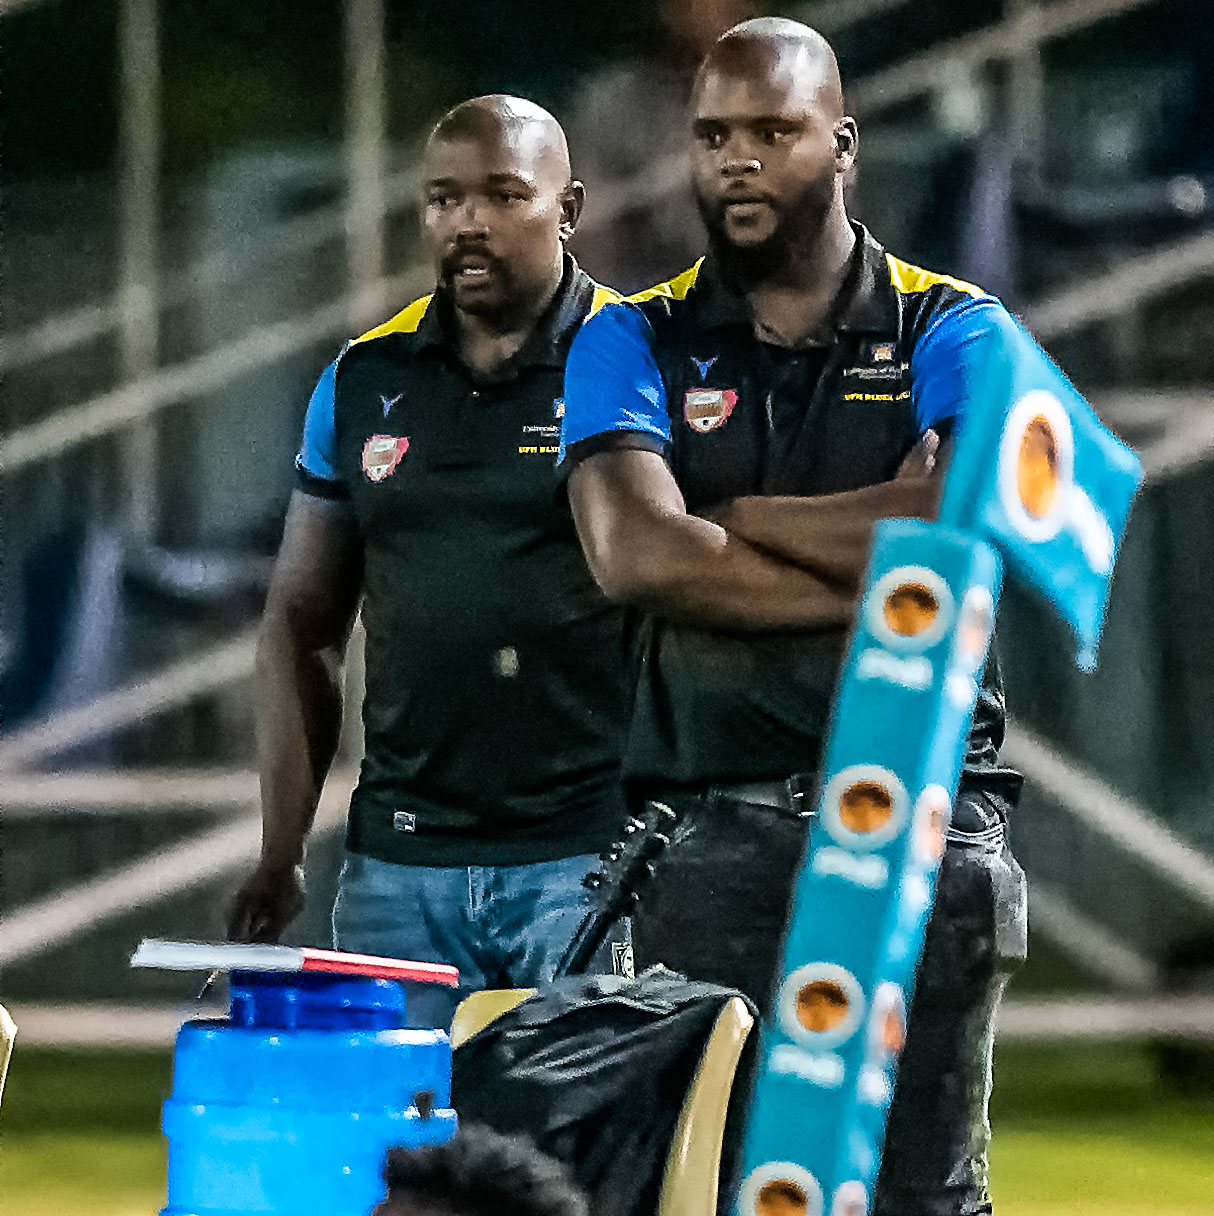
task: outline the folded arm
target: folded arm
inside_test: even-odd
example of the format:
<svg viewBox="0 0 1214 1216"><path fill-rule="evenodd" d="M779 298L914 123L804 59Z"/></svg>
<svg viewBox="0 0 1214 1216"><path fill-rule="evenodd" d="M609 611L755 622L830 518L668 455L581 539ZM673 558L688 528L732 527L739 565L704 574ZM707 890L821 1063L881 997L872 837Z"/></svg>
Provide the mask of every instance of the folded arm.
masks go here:
<svg viewBox="0 0 1214 1216"><path fill-rule="evenodd" d="M569 495L578 532L592 573L608 597L698 627L753 631L844 626L852 622L854 597L828 584L825 580L751 544L720 525L687 513L683 497L665 460L653 451L619 446L595 453L576 464L569 477Z"/></svg>
<svg viewBox="0 0 1214 1216"><path fill-rule="evenodd" d="M854 595L860 592L876 523L885 518L934 519L938 510L946 459L937 456L938 438L930 429L905 459L895 480L847 492L811 497L777 496L735 498L713 510L709 516L734 536L759 549L809 571L839 589Z"/></svg>

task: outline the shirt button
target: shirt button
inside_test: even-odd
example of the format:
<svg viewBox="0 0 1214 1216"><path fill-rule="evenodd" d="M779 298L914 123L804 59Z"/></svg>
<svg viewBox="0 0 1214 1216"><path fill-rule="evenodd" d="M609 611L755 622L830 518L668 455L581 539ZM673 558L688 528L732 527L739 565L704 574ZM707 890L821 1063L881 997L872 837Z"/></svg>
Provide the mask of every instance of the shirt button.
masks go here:
<svg viewBox="0 0 1214 1216"><path fill-rule="evenodd" d="M471 398L476 399L480 397L480 391L473 389L470 394Z"/></svg>

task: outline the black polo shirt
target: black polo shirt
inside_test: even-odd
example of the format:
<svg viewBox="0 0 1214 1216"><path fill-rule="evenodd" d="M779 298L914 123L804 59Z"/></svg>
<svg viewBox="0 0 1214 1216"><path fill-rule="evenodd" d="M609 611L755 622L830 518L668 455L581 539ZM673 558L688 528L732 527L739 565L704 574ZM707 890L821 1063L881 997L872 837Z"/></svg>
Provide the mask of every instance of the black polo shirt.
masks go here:
<svg viewBox="0 0 1214 1216"><path fill-rule="evenodd" d="M860 225L848 278L833 311L831 344L794 350L758 341L744 298L728 288L711 260L704 260L675 280L603 308L581 329L567 366L562 470L597 450L622 443L663 453L692 513L704 512L728 498L753 495L814 496L857 489L889 480L929 424L947 433L958 403L924 401L915 380L917 357L926 364L928 338L946 317L960 322L1000 304L969 284L917 269L892 257ZM845 629L734 634L650 619L626 762L626 775L642 785L697 785L772 779L818 770L847 640ZM984 677L965 761L970 774L995 775L1004 722L1003 696L993 659Z"/></svg>
<svg viewBox="0 0 1214 1216"><path fill-rule="evenodd" d="M350 810L348 846L387 861L426 865L515 864L599 851L619 826L622 809L618 780L626 713L626 618L600 594L586 567L567 507L554 502L552 483L562 407L563 366L572 336L594 303L611 297L568 260L560 290L524 347L491 377L477 377L457 358L448 301L428 296L347 347L323 377L312 400L298 464L304 491L349 498L365 547L366 694L363 709L367 750Z"/></svg>

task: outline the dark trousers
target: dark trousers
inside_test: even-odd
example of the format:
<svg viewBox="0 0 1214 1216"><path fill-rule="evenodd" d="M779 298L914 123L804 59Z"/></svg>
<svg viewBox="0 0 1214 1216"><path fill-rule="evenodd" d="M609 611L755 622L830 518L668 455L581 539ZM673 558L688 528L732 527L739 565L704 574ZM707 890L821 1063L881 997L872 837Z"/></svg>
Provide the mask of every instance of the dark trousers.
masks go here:
<svg viewBox="0 0 1214 1216"><path fill-rule="evenodd" d="M997 798L969 789L959 796L954 820L965 827L951 830L909 1015L907 1038L900 1059L874 1204L874 1216L970 1216L991 1211L987 1181L988 1119L994 1017L1007 977L1026 952L1025 876L1009 850ZM712 793L661 796L681 818L632 922L637 971L659 962L690 977L742 989L767 1013L780 970L783 934L810 821Z"/></svg>

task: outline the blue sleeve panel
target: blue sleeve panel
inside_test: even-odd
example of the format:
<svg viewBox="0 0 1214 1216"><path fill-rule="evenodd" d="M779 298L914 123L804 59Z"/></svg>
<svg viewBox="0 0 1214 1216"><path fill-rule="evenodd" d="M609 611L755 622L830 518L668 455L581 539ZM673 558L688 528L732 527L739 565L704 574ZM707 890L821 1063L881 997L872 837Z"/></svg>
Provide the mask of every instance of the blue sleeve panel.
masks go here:
<svg viewBox="0 0 1214 1216"><path fill-rule="evenodd" d="M337 365L336 359L322 373L309 401L305 419L301 447L296 459L296 466L306 489L314 483L331 483L335 488L340 486L342 480L337 467L337 449L335 427L335 377Z"/></svg>
<svg viewBox="0 0 1214 1216"><path fill-rule="evenodd" d="M609 304L586 321L573 341L566 364L564 412L558 466L565 462L567 453L578 444L609 432L627 432L644 435L664 446L671 440L665 388L652 350L654 336L649 322L639 310L623 304Z"/></svg>
<svg viewBox="0 0 1214 1216"><path fill-rule="evenodd" d="M973 367L987 352L989 345L1004 346L1009 340L1010 315L997 298L986 296L964 301L940 315L930 326L915 348L911 363L911 393L919 434L931 428L943 434L952 433L972 406Z"/></svg>

